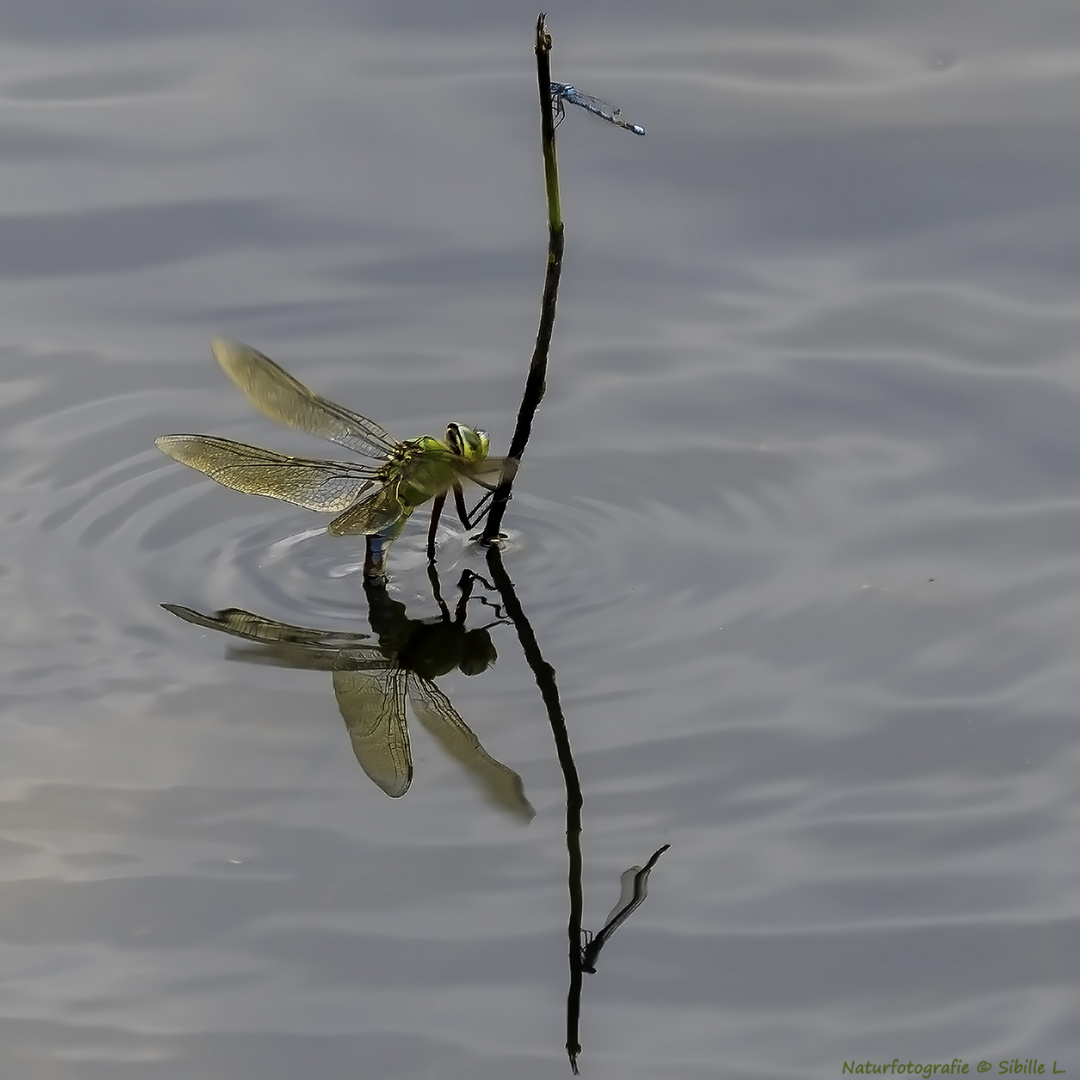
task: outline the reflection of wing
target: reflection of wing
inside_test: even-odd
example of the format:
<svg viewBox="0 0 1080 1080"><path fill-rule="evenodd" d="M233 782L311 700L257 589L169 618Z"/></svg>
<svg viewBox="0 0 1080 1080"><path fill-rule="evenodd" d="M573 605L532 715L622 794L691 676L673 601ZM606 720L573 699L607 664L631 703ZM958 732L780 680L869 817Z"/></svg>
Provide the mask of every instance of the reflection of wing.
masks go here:
<svg viewBox="0 0 1080 1080"><path fill-rule="evenodd" d="M339 512L353 506L377 480L376 470L368 466L293 457L215 436L187 434L161 436L155 443L163 452L178 461L200 471L222 485L247 493L268 496L316 511Z"/></svg>
<svg viewBox="0 0 1080 1080"><path fill-rule="evenodd" d="M404 521L411 511L405 508L397 494L398 484L394 483L386 487L357 505L353 505L333 520L328 527L329 532L334 536L351 535L376 535L399 520Z"/></svg>
<svg viewBox="0 0 1080 1080"><path fill-rule="evenodd" d="M447 752L466 767L479 782L488 798L496 805L527 821L535 817L535 812L525 796L521 776L486 753L476 736L456 711L447 697L429 680L411 672L408 679L409 696L418 719L431 734L437 738Z"/></svg>
<svg viewBox="0 0 1080 1080"><path fill-rule="evenodd" d="M286 644L317 648L341 649L370 639L370 635L345 632L319 630L315 628L303 627L272 620L242 609L229 608L221 610L210 616L179 605L161 604L167 611L191 623L254 641L275 644Z"/></svg>
<svg viewBox="0 0 1080 1080"><path fill-rule="evenodd" d="M408 790L412 777L412 762L405 715L406 673L400 668L392 667L382 672L370 672L334 670L333 682L339 709L348 730L356 758L364 772L391 798L401 797Z"/></svg>
<svg viewBox="0 0 1080 1080"><path fill-rule="evenodd" d="M238 342L217 339L212 344L212 350L221 367L254 407L266 416L284 425L319 436L376 460L384 460L394 448L395 442L383 428L366 418L314 393L264 355Z"/></svg>
<svg viewBox="0 0 1080 1080"><path fill-rule="evenodd" d="M258 643L253 646L229 649L227 655L230 659L305 670L334 670L345 667L355 670L387 667L388 660L381 650L365 643L370 641L370 635L296 626L269 619L241 609L229 608L207 615L179 605L163 604L163 608L190 623Z"/></svg>

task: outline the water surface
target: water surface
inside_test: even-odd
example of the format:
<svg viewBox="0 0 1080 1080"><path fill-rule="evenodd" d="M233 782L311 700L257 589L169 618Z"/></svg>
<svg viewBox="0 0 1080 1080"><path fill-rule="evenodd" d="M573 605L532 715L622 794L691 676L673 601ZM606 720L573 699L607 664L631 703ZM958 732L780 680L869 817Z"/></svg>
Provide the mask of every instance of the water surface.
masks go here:
<svg viewBox="0 0 1080 1080"><path fill-rule="evenodd" d="M845 1061L1038 1059L1080 1069L1075 1013L1080 805L1075 730L1080 610L1078 101L1080 9L1046 0L940 4L598 5L551 13L554 76L619 103L644 140L574 114L558 129L567 253L547 391L509 513L506 565L557 680L584 792L585 924L597 930L618 895L620 873L668 842L643 906L609 943L584 992L581 1070L592 1078L838 1077ZM224 490L156 453L154 436L197 429L308 455L324 449L253 414L209 359L212 336L249 341L319 391L410 437L463 419L507 446L538 316L546 240L531 44L535 10L519 6L189 4L173 9L54 2L10 5L0 97L0 337L5 655L0 764L0 1032L5 1074L62 1080L565 1076L566 793L541 699L509 626L491 628L499 662L478 676L450 673L438 684L492 756L519 773L536 818L501 812L416 723L409 793L392 801L357 768L326 672L236 663L228 639L177 620L158 605L237 609L344 634L368 631L357 544L327 536L320 516ZM393 551L391 593L415 618L434 617L420 515ZM444 592L484 559L451 524L439 550Z"/></svg>

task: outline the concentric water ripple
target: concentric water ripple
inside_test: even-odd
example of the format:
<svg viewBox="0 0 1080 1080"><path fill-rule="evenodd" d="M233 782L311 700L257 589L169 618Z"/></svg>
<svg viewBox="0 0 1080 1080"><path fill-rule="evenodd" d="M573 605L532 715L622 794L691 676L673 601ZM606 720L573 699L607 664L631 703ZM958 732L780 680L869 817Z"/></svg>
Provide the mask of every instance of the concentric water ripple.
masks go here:
<svg viewBox="0 0 1080 1080"><path fill-rule="evenodd" d="M1075 1010L1080 519L1075 99L1080 7L962 1L948 5L631 6L554 23L560 66L649 128L646 140L573 116L558 131L568 245L547 391L509 510L504 561L555 681L584 796L585 923L595 931L618 894L621 871L669 842L642 909L617 934L585 989L583 1076L601 1077L840 1076L849 1060L1078 1059ZM544 704L513 632L478 584L468 625L488 624L498 661L474 677L451 669L438 686L490 753L518 773L537 815L529 825L493 811L463 770L414 724L412 787L392 800L359 768L328 671L236 663L235 641L180 620L158 606L243 607L272 619L356 634L368 629L359 542L326 534L327 517L223 489L157 453L155 436L195 429L315 457L338 452L254 416L205 355L215 333L249 339L309 384L406 435L475 420L505 446L533 334L546 239L525 26L466 3L424 12L219 3L140 9L121 27L114 7L61 1L11 9L1 221L5 350L0 356L0 583L6 664L0 769L0 958L15 992L0 1012L4 1062L14 1074L62 1080L285 1080L355 1076L565 1076L567 794ZM423 509L391 552L391 593L415 620L438 615L425 570ZM462 568L487 569L458 524L445 523L438 558L449 604Z"/></svg>
<svg viewBox="0 0 1080 1080"><path fill-rule="evenodd" d="M363 538L332 538L324 528L329 518L273 501L228 491L164 458L151 442L168 425L162 417L191 410L192 393L151 392L129 384L152 382L154 371L110 368L88 359L98 375L80 386L49 375L49 359L26 358L8 364L6 393L9 443L18 462L9 474L11 515L18 517L26 561L39 568L51 603L61 597L91 613L143 612L140 626L160 601L198 600L215 606L271 607L290 618L352 617L358 600ZM540 575L546 583L536 611L556 611L570 643L585 614L614 609L644 593L655 603L669 587L669 569L678 566L678 578L696 561L705 569L714 559L720 504L707 500L698 516L687 516L678 480L689 472L678 460L648 455L592 455L587 475L577 474L574 462L538 453L527 458L505 520L504 561L523 586ZM427 515L422 508L392 551L390 566L394 587L419 596L427 590L424 551ZM440 532L439 569L449 581L464 564L483 570L483 555L448 514ZM641 549L656 553L650 577L630 581ZM729 492L725 526L737 525L737 496ZM565 494L545 497L532 491L532 478ZM702 601L715 592L704 572ZM77 549L81 563L54 553ZM265 441L271 445L278 432L267 424ZM127 389L109 392L110 375ZM714 472L725 472L725 462L718 456ZM580 493L582 478L596 495ZM687 448L689 461L701 455Z"/></svg>

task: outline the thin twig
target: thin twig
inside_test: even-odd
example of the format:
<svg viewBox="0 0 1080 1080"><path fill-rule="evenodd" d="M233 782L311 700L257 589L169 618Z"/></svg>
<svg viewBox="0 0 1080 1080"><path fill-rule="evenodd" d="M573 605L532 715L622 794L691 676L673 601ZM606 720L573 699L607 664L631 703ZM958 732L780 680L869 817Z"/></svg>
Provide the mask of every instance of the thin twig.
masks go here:
<svg viewBox="0 0 1080 1080"><path fill-rule="evenodd" d="M548 355L555 317L564 246L564 232L560 206L553 112L551 102L550 55L552 40L545 24L545 14L541 13L537 21L535 45L549 226L549 249L540 320L536 341L506 465L494 494L480 543L488 545L498 542L502 518L511 495L512 482L530 435L533 418L545 392Z"/></svg>

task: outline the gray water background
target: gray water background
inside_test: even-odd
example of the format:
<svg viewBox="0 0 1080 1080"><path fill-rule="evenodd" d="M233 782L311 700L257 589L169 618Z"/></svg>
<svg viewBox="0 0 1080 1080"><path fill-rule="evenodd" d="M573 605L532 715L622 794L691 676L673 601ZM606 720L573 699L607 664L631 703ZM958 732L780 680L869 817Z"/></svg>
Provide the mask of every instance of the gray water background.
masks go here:
<svg viewBox="0 0 1080 1080"><path fill-rule="evenodd" d="M1080 4L1049 1L597 3L550 11L554 76L618 101L644 140L574 114L558 130L567 247L548 389L508 515L507 566L558 681L584 789L586 925L602 924L624 869L669 842L644 905L610 942L584 993L582 1070L588 1078L836 1077L846 1061L1051 1059L1080 1070L1077 1000L1080 868ZM208 431L307 455L333 451L254 415L209 359L209 339L231 335L262 349L310 385L408 437L464 419L507 446L538 316L546 240L532 45L536 9L519 4L7 2L0 20L0 573L4 640L0 747L0 1065L16 1080L115 1080L565 1077L565 791L539 695L509 628L493 628L500 659L489 673L439 682L490 752L519 772L538 816L527 826L487 805L464 772L415 730L416 776L408 796L392 802L357 769L326 675L228 662L226 640L171 618L158 603L246 608L289 623L366 630L357 545L325 535L325 517L221 489L158 454L152 440L167 431ZM393 550L393 594L417 617L436 614L423 570L423 514ZM439 552L445 585L484 560L451 525Z"/></svg>

